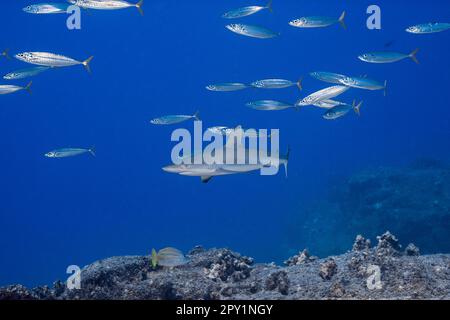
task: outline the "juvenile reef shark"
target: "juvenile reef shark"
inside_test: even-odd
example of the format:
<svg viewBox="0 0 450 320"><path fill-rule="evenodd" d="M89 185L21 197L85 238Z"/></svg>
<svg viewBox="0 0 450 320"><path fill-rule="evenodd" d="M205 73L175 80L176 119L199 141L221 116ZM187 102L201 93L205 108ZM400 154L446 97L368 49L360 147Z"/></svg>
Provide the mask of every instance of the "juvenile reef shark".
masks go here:
<svg viewBox="0 0 450 320"><path fill-rule="evenodd" d="M246 161L242 164L236 160L233 164L189 164L174 164L163 167L163 171L170 173L175 173L183 176L200 177L203 183L208 183L213 177L248 173L273 166L272 160L270 156L259 158L256 164L251 164ZM286 178L288 175L288 166L290 151L289 149L285 157L280 157L277 168L282 164L285 168ZM250 154L250 149L245 149L245 159L248 159L248 155ZM237 158L235 154L235 161ZM223 149L227 151L227 148Z"/></svg>

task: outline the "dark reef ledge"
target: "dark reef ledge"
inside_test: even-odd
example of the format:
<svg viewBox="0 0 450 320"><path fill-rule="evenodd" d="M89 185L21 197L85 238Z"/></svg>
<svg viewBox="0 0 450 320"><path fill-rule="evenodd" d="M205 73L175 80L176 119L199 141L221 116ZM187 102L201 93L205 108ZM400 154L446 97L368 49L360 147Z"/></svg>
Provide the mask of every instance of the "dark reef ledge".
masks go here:
<svg viewBox="0 0 450 320"><path fill-rule="evenodd" d="M64 283L58 281L51 287L38 287L31 290L19 285L0 288L0 300L23 299L55 299L59 300L74 299L228 299L407 299L450 299L450 255L436 255L420 256L418 248L411 244L403 250L394 236L388 232L378 238L378 245L372 248L370 242L358 235L352 250L342 255L320 259L311 256L306 250L286 261L284 267L268 264L254 264L252 259L226 249L217 249L205 250L199 246L189 253L190 262L186 265L172 269L151 270L149 258L136 256L115 257L93 263L81 271L81 290L69 290ZM381 282L377 282L377 273L381 278Z"/></svg>

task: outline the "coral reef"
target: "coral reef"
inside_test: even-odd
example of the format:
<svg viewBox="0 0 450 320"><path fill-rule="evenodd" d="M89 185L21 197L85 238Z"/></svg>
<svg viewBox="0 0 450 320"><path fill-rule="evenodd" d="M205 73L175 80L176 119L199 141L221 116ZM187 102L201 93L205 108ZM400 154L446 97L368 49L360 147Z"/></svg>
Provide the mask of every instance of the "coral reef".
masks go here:
<svg viewBox="0 0 450 320"><path fill-rule="evenodd" d="M337 254L348 248L353 240L353 235L360 233L372 239L386 230L390 230L406 243L415 243L425 254L450 252L449 229L450 231L450 167L434 160L422 159L407 167L401 168L377 168L369 169L354 175L347 179L342 179L331 186L329 194L319 202L302 209L301 216L297 212L294 216L302 218L298 220L288 221L286 247L291 248L308 246L311 251L320 256L327 256ZM369 244L358 243L353 250L360 250Z"/></svg>
<svg viewBox="0 0 450 320"><path fill-rule="evenodd" d="M324 280L331 280L333 276L337 273L337 266L336 262L332 259L328 259L328 260L321 264L320 267L319 273L320 277Z"/></svg>
<svg viewBox="0 0 450 320"><path fill-rule="evenodd" d="M318 257L311 256L308 250L306 249L294 256L290 258L284 262L285 265L290 266L299 265L307 263L312 262L318 259Z"/></svg>
<svg viewBox="0 0 450 320"><path fill-rule="evenodd" d="M134 256L110 258L96 262L84 268L81 273L81 288L69 290L62 282L58 281L50 288L45 286L31 289L18 285L0 288L0 300L73 300L117 299L121 300L142 299L232 300L241 299L259 300L266 299L450 299L450 255L437 255L419 256L419 249L411 244L403 252L396 237L389 231L378 237L378 245L374 248L370 248L370 242L361 236L356 237L352 251L325 259L312 258L306 250L286 261L288 266L282 267L271 264L254 264L252 259L226 249L214 249L206 250L198 246L188 254L189 262L185 265L173 268L162 268L152 269L149 257Z"/></svg>

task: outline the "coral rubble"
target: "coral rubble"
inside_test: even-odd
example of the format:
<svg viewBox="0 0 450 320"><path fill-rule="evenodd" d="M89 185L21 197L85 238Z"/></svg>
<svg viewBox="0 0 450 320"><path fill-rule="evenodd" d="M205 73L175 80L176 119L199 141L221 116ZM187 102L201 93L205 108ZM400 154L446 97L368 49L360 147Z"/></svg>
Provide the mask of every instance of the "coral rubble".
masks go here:
<svg viewBox="0 0 450 320"><path fill-rule="evenodd" d="M19 285L0 288L0 300L72 300L119 299L123 300L142 299L185 299L190 300L221 299L225 300L248 299L252 300L273 299L450 299L450 255L419 255L419 249L411 243L403 252L396 237L389 231L378 238L378 245L374 248L370 248L370 242L361 236L357 237L352 251L325 259L312 258L307 251L302 251L299 255L288 260L284 268L273 264L254 264L253 260L226 249L212 249L208 250L198 247L188 254L189 262L185 265L173 268L164 268L152 269L149 257L134 256L110 258L96 262L84 268L81 273L81 288L71 290L58 280L51 288L47 286L29 289Z"/></svg>

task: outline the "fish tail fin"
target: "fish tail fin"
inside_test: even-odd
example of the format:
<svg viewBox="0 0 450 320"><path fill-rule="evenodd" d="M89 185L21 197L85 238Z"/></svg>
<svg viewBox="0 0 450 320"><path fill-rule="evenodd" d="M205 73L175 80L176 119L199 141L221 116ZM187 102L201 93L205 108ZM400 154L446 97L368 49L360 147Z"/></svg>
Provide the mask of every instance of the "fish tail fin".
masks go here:
<svg viewBox="0 0 450 320"><path fill-rule="evenodd" d="M302 77L298 80L297 85L297 86L301 92L303 89L303 84L302 86L303 81L303 77Z"/></svg>
<svg viewBox="0 0 450 320"><path fill-rule="evenodd" d="M269 1L266 7L272 14L273 12L273 0L269 0Z"/></svg>
<svg viewBox="0 0 450 320"><path fill-rule="evenodd" d="M90 65L89 65L90 63L94 57L95 56L92 56L90 57L84 61L82 63L83 67L84 66L88 73L91 73Z"/></svg>
<svg viewBox="0 0 450 320"><path fill-rule="evenodd" d="M419 64L419 60L417 58L417 53L419 52L419 48L415 49L409 56L416 64Z"/></svg>
<svg viewBox="0 0 450 320"><path fill-rule="evenodd" d="M201 121L200 116L199 118L199 113L201 112L197 111L196 111L194 115L191 117L196 121Z"/></svg>
<svg viewBox="0 0 450 320"><path fill-rule="evenodd" d="M24 89L29 93L32 94L31 85L32 85L32 81L30 81Z"/></svg>
<svg viewBox="0 0 450 320"><path fill-rule="evenodd" d="M89 154L90 152L92 156L96 157L96 148L95 147L91 147L88 151L89 151Z"/></svg>
<svg viewBox="0 0 450 320"><path fill-rule="evenodd" d="M144 17L144 12L142 8L144 0L141 0L135 5L142 17L143 15Z"/></svg>
<svg viewBox="0 0 450 320"><path fill-rule="evenodd" d="M10 59L9 53L9 49L8 48L4 50L1 54L2 57L3 55L6 59Z"/></svg>
<svg viewBox="0 0 450 320"><path fill-rule="evenodd" d="M354 100L353 103L353 108L355 112L358 116L361 116L361 114L360 110L363 103L363 101L361 101L357 106L356 104L356 100Z"/></svg>
<svg viewBox="0 0 450 320"><path fill-rule="evenodd" d="M343 12L339 18L338 21L340 24L342 28L346 30L347 28L346 24L345 23L346 11L343 11Z"/></svg>
<svg viewBox="0 0 450 320"><path fill-rule="evenodd" d="M387 96L387 86L388 82L389 81L385 80L384 87L384 96Z"/></svg>
<svg viewBox="0 0 450 320"><path fill-rule="evenodd" d="M152 267L152 269L156 269L158 265L158 255L155 249L153 247L151 254L150 260Z"/></svg>
<svg viewBox="0 0 450 320"><path fill-rule="evenodd" d="M284 162L285 174L286 178L288 178L288 164L290 156L291 150L290 146L288 146L287 154L286 154L285 158L286 158Z"/></svg>

